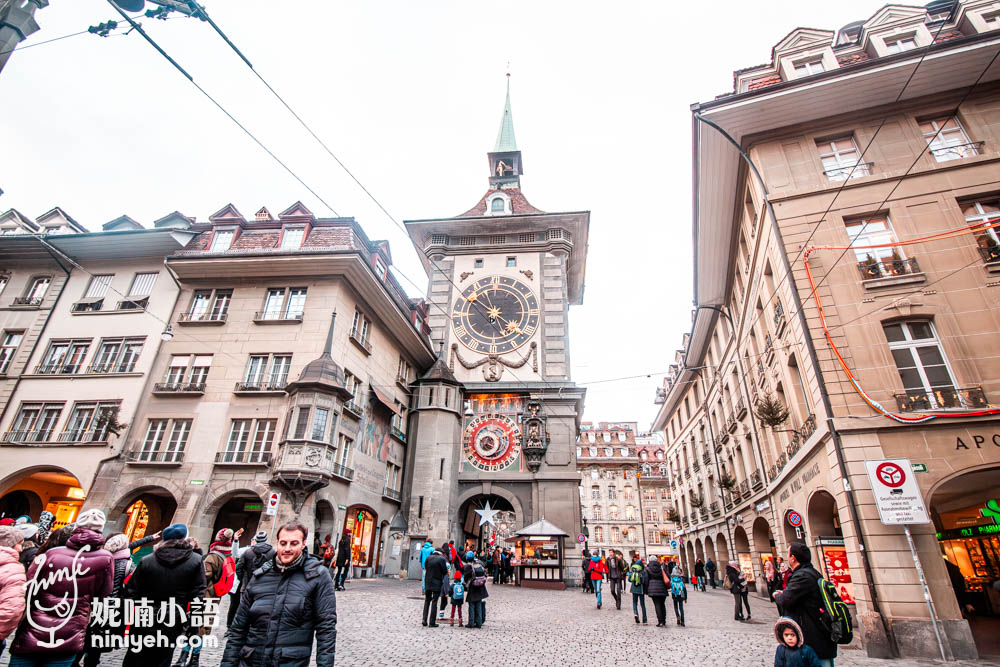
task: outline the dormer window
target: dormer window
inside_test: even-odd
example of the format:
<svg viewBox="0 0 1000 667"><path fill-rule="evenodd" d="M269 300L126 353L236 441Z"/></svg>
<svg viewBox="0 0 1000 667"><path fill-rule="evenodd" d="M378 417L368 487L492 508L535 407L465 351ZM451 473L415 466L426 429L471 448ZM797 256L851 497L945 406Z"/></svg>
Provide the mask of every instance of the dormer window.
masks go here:
<svg viewBox="0 0 1000 667"><path fill-rule="evenodd" d="M385 280L387 271L386 265L385 264L380 257L376 256L374 263L375 272L377 276L380 280Z"/></svg>
<svg viewBox="0 0 1000 667"><path fill-rule="evenodd" d="M795 78L801 78L826 71L825 70L822 56L815 56L803 61L795 62L793 66L794 70Z"/></svg>
<svg viewBox="0 0 1000 667"><path fill-rule="evenodd" d="M496 192L488 198L486 210L488 215L504 215L512 213L511 203L508 196L500 192Z"/></svg>
<svg viewBox="0 0 1000 667"><path fill-rule="evenodd" d="M226 228L222 229L216 229L213 235L211 244L210 251L215 252L225 252L231 247L235 234L235 228Z"/></svg>
<svg viewBox="0 0 1000 667"><path fill-rule="evenodd" d="M903 35L891 38L885 40L886 49L888 54L893 54L915 49L917 46L914 33L907 35Z"/></svg>
<svg viewBox="0 0 1000 667"><path fill-rule="evenodd" d="M1000 29L1000 11L991 11L993 12L986 13L982 15L983 20L988 30Z"/></svg>
<svg viewBox="0 0 1000 667"><path fill-rule="evenodd" d="M288 227L284 228L282 236L280 249L296 249L301 247L305 234L305 226L299 226L297 227Z"/></svg>

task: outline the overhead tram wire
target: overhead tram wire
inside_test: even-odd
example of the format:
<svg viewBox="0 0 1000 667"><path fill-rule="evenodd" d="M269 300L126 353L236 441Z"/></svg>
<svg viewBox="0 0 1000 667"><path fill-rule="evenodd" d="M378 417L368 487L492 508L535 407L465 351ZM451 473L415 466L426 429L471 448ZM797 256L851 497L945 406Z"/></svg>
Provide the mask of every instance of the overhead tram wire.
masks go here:
<svg viewBox="0 0 1000 667"><path fill-rule="evenodd" d="M209 16L203 7L193 0L187 0L189 6L196 10L198 16L205 19L216 32L250 69L254 74L330 156L377 206L398 229L409 239L409 234L404 227L354 174L271 85L254 67L248 58ZM461 289L448 274L431 258L427 256L428 262L461 294ZM418 294L422 292L422 288L400 270L396 272L416 289ZM527 388L527 384L519 378L511 367L504 368L521 384ZM449 320L452 316L440 306L429 299L427 303L433 303ZM542 380L549 389L563 389L553 385L546 380ZM496 322L491 322L499 333L503 334ZM473 306L484 307L480 304L474 302Z"/></svg>
<svg viewBox="0 0 1000 667"><path fill-rule="evenodd" d="M833 197L821 217L816 223L789 266L794 266L808 247L810 242L826 218L839 196L845 189L858 166L864 164L863 159L884 125L895 112L890 110L884 117L861 153L856 164L852 166L848 176L836 190ZM931 47L933 46L947 21L943 21L928 44L922 48L921 55L892 104L894 106L899 103L916 74L923 63ZM781 287L791 276L791 271L787 271L781 278L770 296L762 305L767 306L778 294ZM765 312L763 308L744 329L749 331ZM740 344L741 347L749 337L748 332Z"/></svg>
<svg viewBox="0 0 1000 667"><path fill-rule="evenodd" d="M341 217L338 212L322 197L317 193L300 177L245 126L203 88L195 81L193 77L150 37L146 31L111 0L107 1L142 37L182 74L188 79L190 83L220 110L290 175L323 204L330 211L337 217Z"/></svg>
<svg viewBox="0 0 1000 667"><path fill-rule="evenodd" d="M942 125L916 156L904 173L899 177L889 192L874 210L881 210L923 156L929 149L933 140L937 138L945 127ZM1000 49L998 49L977 78L964 94L955 107L955 113L965 103L1000 56ZM830 268L810 292L809 299L813 296L840 261L853 246L856 241L860 238L871 219L865 222L862 229L851 239L849 244L833 263Z"/></svg>
<svg viewBox="0 0 1000 667"><path fill-rule="evenodd" d="M20 45L12 49L0 51L0 55L4 55L29 49L35 47L55 42L69 38L85 34L89 34L90 30L83 30L81 31L46 40L25 45Z"/></svg>

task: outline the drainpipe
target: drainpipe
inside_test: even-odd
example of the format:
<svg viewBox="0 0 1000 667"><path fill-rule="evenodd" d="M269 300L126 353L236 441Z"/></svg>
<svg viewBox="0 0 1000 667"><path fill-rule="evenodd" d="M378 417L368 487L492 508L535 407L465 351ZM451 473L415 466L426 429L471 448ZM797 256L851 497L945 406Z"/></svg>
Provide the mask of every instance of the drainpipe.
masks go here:
<svg viewBox="0 0 1000 667"><path fill-rule="evenodd" d="M854 491L849 479L844 458L840 436L834 425L832 405L825 384L810 330L803 311L802 304L792 273L783 238L765 183L757 168L741 145L719 125L694 112L695 119L713 128L734 146L748 166L764 196L764 200L771 222L772 232L782 249L781 256L783 267L789 279L794 306L803 331L810 360L817 372L819 388L824 409L827 415L826 421L830 432L839 469L848 501L847 508L851 520L854 525L864 567L865 585L868 591L874 613L878 614L886 639L885 649L889 655L872 655L872 657L898 657L898 649L885 617L881 612L877 591L872 579L872 570L863 529L857 513Z"/></svg>

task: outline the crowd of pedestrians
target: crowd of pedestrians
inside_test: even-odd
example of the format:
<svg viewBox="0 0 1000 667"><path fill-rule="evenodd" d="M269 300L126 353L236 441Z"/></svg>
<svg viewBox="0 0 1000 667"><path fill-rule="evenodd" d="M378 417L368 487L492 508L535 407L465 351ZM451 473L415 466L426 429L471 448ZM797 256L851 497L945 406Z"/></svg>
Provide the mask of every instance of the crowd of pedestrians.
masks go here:
<svg viewBox="0 0 1000 667"><path fill-rule="evenodd" d="M333 666L336 636L336 603L332 573L319 556L310 556L306 548L308 529L295 521L278 528L275 547L269 544L267 532L258 532L248 547L238 545L243 530L219 529L205 554L184 524L174 524L157 533L131 543L122 532L105 533L106 519L102 510L92 509L82 512L73 523L53 531L53 516L45 511L34 524L29 517L0 519L0 652L9 647L11 667L97 667L112 649L124 647L124 667L198 667L203 638L222 622L218 615L221 600L228 596L230 605L222 667L269 667L273 665L309 666L315 639L317 666ZM145 545L153 545L152 552L139 559L134 553Z"/></svg>
<svg viewBox="0 0 1000 667"><path fill-rule="evenodd" d="M451 608L449 625L454 625L457 612L459 627L482 628L486 617L486 600L489 596L487 588L488 577L492 573L495 583L506 583L509 575L504 568L509 566L510 553L499 548L488 554L482 551L478 556L472 549L462 550L455 546L454 541L447 542L435 548L432 541L427 540L421 549L422 587L424 598L422 626L434 628L444 624L446 609L450 600ZM468 604L467 622L463 621L462 606Z"/></svg>

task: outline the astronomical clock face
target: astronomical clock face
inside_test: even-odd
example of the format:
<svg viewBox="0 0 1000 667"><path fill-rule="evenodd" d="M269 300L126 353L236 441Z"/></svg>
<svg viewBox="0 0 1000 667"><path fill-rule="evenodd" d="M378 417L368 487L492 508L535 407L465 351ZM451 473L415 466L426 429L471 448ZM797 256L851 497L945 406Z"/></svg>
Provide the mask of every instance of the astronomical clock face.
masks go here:
<svg viewBox="0 0 1000 667"><path fill-rule="evenodd" d="M539 320L539 310L537 298L528 286L513 278L495 275L485 277L469 285L456 300L453 309L453 326L456 338L466 347L476 352L496 355L513 351L529 341L537 329Z"/></svg>
<svg viewBox="0 0 1000 667"><path fill-rule="evenodd" d="M464 453L467 461L477 469L488 472L502 471L513 466L517 463L519 452L520 431L515 417L499 414L490 414L473 417L466 427L465 432Z"/></svg>

